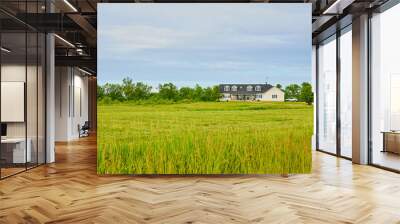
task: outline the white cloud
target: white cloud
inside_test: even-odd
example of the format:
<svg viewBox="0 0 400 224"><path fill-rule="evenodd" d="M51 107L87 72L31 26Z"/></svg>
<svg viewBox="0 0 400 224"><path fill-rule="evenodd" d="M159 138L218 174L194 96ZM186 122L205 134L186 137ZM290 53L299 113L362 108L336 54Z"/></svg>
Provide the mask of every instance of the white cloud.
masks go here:
<svg viewBox="0 0 400 224"><path fill-rule="evenodd" d="M100 46L104 53L102 56L111 57L121 56L126 57L126 55L138 53L140 51L152 50L152 51L168 49L174 51L189 51L196 52L213 50L211 51L217 51L239 49L255 49L278 48L282 46L290 44L292 36L288 35L268 34L259 34L241 33L238 31L220 28L220 32L212 32L206 29L198 29L186 27L181 29L175 29L164 27L137 25L122 26L118 26L102 27L99 32ZM213 30L218 29L214 27Z"/></svg>
<svg viewBox="0 0 400 224"><path fill-rule="evenodd" d="M249 69L256 64L242 61L221 61L221 60L219 61L204 63L202 63L202 66L208 69L219 70L238 70Z"/></svg>
<svg viewBox="0 0 400 224"><path fill-rule="evenodd" d="M231 41L234 43L232 44L237 44L248 46L269 47L273 46L274 47L278 47L280 46L288 43L287 39L289 39L285 36L281 35L255 35L243 34L241 35L237 35L233 37Z"/></svg>
<svg viewBox="0 0 400 224"><path fill-rule="evenodd" d="M100 43L104 43L105 47L111 49L116 52L128 52L147 49L159 49L163 48L172 47L177 44L181 41L185 39L193 37L194 35L193 33L174 30L167 28L153 26L135 25L128 26L115 26L103 27L100 31Z"/></svg>

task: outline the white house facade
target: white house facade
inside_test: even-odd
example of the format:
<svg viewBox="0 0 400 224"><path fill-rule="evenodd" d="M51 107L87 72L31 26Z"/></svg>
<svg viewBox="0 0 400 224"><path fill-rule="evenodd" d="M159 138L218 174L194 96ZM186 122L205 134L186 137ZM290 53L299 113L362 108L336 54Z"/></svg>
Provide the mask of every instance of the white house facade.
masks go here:
<svg viewBox="0 0 400 224"><path fill-rule="evenodd" d="M274 87L271 88L264 93L262 95L260 101L272 101L283 102L284 100L284 92L280 89L274 86Z"/></svg>
<svg viewBox="0 0 400 224"><path fill-rule="evenodd" d="M284 92L280 89L276 87L269 84L220 84L219 86L220 92L222 95L221 101L226 101L267 101L284 102Z"/></svg>

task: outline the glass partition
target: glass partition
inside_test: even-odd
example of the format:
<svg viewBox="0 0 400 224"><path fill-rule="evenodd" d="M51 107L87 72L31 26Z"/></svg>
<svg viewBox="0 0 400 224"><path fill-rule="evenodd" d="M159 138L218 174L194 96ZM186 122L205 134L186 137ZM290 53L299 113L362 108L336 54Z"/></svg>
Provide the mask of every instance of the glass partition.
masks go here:
<svg viewBox="0 0 400 224"><path fill-rule="evenodd" d="M37 108L38 100L38 90L37 86L38 82L38 65L37 67L38 59L38 47L37 49L38 41L38 36L36 32L28 32L27 35L27 89L26 100L27 108L26 106L27 116L27 150L30 151L30 159L27 164L27 168L33 167L37 165L38 151L38 143L37 139L38 125L38 106Z"/></svg>
<svg viewBox="0 0 400 224"><path fill-rule="evenodd" d="M351 26L341 31L340 42L340 106L340 141L341 145L340 150L341 155L348 158L352 158L352 37Z"/></svg>
<svg viewBox="0 0 400 224"><path fill-rule="evenodd" d="M336 83L336 36L333 36L319 45L318 50L318 113L318 149L324 151L331 153L336 153Z"/></svg>
<svg viewBox="0 0 400 224"><path fill-rule="evenodd" d="M0 12L0 45L1 49L0 66L0 87L1 91L0 104L1 135L0 154L0 177L1 179L37 166L37 165L45 163L45 63L46 58L45 45L46 43L45 34L41 33L33 28ZM29 12L30 13L39 13L43 12L44 1L36 1L24 2L20 1L18 4L1 2L0 6L10 9L14 9L19 13Z"/></svg>
<svg viewBox="0 0 400 224"><path fill-rule="evenodd" d="M46 92L45 90L46 86L45 81L46 81L45 76L46 54L45 49L46 41L44 33L38 33L38 63L37 67L38 71L37 80L37 87L38 93L37 99L38 103L37 108L37 127L38 131L37 136L37 142L38 152L37 161L39 165L44 164L46 160L45 141L45 119L46 121L45 112L45 103L46 95L45 97Z"/></svg>
<svg viewBox="0 0 400 224"><path fill-rule="evenodd" d="M400 20L400 5L397 5L382 13L374 15L371 20L372 44L372 63L371 86L371 130L372 150L370 155L371 162L376 165L396 170L400 170L400 102L399 98L400 94L400 65L398 55L400 51L400 34L398 31L398 24Z"/></svg>
<svg viewBox="0 0 400 224"><path fill-rule="evenodd" d="M25 32L5 33L1 33L1 45L2 49L1 64L1 114L1 127L2 131L1 142L1 174L3 178L25 170L26 168L26 162L30 162L31 154L30 150L27 151L26 131L26 100L26 76L27 72L26 59L27 54L26 49L26 36Z"/></svg>

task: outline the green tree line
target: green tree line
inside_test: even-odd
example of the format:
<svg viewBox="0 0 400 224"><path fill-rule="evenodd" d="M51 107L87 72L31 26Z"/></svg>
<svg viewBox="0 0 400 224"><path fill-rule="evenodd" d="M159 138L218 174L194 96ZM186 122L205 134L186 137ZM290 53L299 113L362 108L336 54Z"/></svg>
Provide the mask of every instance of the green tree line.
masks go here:
<svg viewBox="0 0 400 224"><path fill-rule="evenodd" d="M301 102L305 102L310 105L312 104L314 99L314 95L312 91L312 87L310 83L306 82L304 82L300 85L296 84L291 84L285 87L284 91L285 95L285 100L288 100L293 99Z"/></svg>
<svg viewBox="0 0 400 224"><path fill-rule="evenodd" d="M173 101L173 102L185 100L186 101L218 101L221 97L218 86L208 87L204 88L197 84L194 88L188 87L183 87L179 88L172 83L166 83L158 85L158 92L152 92L152 87L141 82L134 83L131 78L124 78L121 84L111 83L107 83L103 85L98 85L97 90L97 97L100 102L123 101Z"/></svg>
<svg viewBox="0 0 400 224"><path fill-rule="evenodd" d="M151 86L141 82L134 83L131 78L124 78L121 84L115 83L107 83L103 85L98 85L97 90L97 95L98 101L107 103L111 102L136 101L170 101L174 102L181 101L218 101L221 97L218 86L206 87L204 88L199 85L193 87L183 87L179 88L172 83L159 84L157 93L153 91ZM282 85L278 84L275 86L285 91L285 100L289 100L291 99L312 104L313 100L313 95L312 88L310 83L305 82L300 85L296 84L290 84L283 89Z"/></svg>

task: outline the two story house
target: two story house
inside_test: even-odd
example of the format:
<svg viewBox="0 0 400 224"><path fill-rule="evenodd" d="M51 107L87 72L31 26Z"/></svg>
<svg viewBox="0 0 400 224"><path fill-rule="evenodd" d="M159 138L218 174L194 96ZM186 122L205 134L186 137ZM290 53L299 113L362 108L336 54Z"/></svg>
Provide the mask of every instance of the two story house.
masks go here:
<svg viewBox="0 0 400 224"><path fill-rule="evenodd" d="M249 101L271 101L284 102L284 92L280 89L276 87L269 84L220 84L219 89L222 96L221 100L224 101L238 100Z"/></svg>

